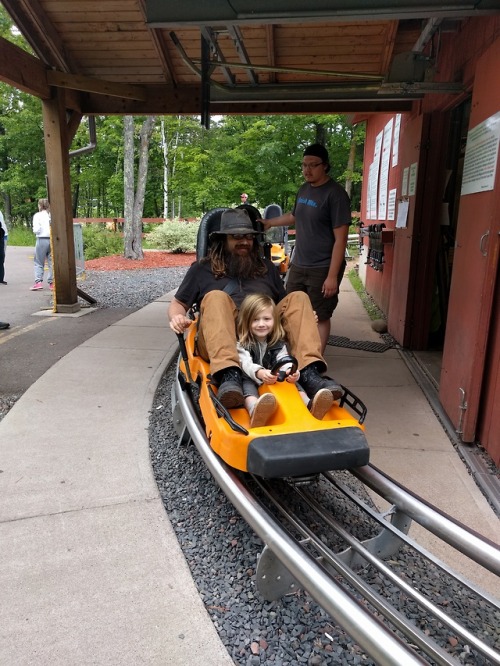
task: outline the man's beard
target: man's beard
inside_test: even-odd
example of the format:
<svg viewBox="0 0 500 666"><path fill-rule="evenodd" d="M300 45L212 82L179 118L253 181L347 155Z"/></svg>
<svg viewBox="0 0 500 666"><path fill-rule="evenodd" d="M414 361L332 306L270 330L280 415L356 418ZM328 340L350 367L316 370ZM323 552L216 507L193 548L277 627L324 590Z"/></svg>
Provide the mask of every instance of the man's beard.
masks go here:
<svg viewBox="0 0 500 666"><path fill-rule="evenodd" d="M255 254L251 251L246 255L234 255L227 252L226 256L227 273L231 278L245 279L253 278L257 275L259 266L256 260Z"/></svg>

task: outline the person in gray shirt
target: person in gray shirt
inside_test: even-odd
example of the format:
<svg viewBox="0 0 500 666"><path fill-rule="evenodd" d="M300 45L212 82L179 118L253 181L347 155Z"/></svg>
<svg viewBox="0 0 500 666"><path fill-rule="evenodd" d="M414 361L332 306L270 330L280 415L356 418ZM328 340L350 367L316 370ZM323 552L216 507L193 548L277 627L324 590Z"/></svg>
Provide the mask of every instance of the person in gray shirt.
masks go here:
<svg viewBox="0 0 500 666"><path fill-rule="evenodd" d="M345 257L349 228L351 221L351 206L349 197L345 190L329 176L330 166L328 153L325 147L319 144L313 144L306 148L303 154L302 169L305 181L298 191L292 211L281 216L261 221L266 229L275 226L295 226L295 246L287 278L287 293L302 291L308 294L318 318L318 327L323 353L330 333L330 319L338 303L339 288L346 266Z"/></svg>

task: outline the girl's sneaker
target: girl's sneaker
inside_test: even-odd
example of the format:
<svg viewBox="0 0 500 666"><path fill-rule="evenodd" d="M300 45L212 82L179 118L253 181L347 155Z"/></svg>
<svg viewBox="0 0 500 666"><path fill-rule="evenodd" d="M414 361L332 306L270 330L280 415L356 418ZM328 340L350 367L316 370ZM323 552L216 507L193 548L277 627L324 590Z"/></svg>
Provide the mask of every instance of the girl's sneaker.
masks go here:
<svg viewBox="0 0 500 666"><path fill-rule="evenodd" d="M268 420L274 413L277 407L277 402L274 395L270 393L264 393L258 400L255 405L251 415L250 424L250 428L265 426Z"/></svg>
<svg viewBox="0 0 500 666"><path fill-rule="evenodd" d="M43 284L40 282L35 282L35 284L29 289L33 291L38 290L42 290L43 288Z"/></svg>

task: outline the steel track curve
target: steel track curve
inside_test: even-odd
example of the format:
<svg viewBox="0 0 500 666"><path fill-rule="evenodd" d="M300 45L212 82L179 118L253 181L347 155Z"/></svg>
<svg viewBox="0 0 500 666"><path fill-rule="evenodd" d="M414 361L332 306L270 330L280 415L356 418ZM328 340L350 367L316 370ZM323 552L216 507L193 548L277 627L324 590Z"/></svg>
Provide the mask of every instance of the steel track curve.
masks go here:
<svg viewBox="0 0 500 666"><path fill-rule="evenodd" d="M297 488L297 494L332 528L351 546L339 556L322 543L299 518L289 511L264 480L255 481L260 490L301 537L297 538L255 494L240 473L227 466L211 449L191 399L176 380L172 387L172 403L175 426L181 441L192 440L216 482L240 514L266 545L256 574L265 580L257 581L260 593L279 596L290 586L300 585L380 666L402 666L427 663L450 664L459 663L440 646L404 618L356 576L353 567L362 563L374 564L385 576L393 577L382 561L405 543L413 547L429 561L453 576L468 589L479 595L500 614L500 602L456 574L406 535L412 519L478 564L500 577L500 548L423 500L371 465L350 471L361 482L393 505L389 521L382 515L365 506L367 515L381 524L381 533L375 538L361 543L350 537L328 512L320 507L306 488ZM420 592L403 583L399 583L406 594L451 628L491 663L500 665L500 653L423 598ZM368 603L363 603L337 581L340 572L351 587L361 592ZM348 488L340 488L356 504L364 503ZM330 473L325 473L325 479L332 484L337 483ZM381 621L380 615L390 621L392 627Z"/></svg>

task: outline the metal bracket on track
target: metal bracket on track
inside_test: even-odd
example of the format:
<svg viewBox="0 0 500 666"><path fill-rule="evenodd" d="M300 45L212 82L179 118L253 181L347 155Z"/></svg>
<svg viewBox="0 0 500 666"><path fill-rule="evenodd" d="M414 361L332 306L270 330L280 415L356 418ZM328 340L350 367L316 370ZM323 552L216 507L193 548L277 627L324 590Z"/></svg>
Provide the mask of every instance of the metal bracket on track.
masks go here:
<svg viewBox="0 0 500 666"><path fill-rule="evenodd" d="M259 558L256 573L256 583L259 593L268 601L274 601L288 594L294 593L301 587L296 580L270 548L266 544ZM396 534L382 527L378 534L361 542L362 546L371 553L382 559L389 558L399 551L401 543ZM412 520L403 512L393 505L389 510L380 515L384 517L389 516L392 526L404 534L408 533ZM350 568L366 566L368 562L355 550L350 546L336 555ZM322 561L327 568L332 569L320 556L317 561ZM309 539L304 539L300 544L307 543Z"/></svg>
<svg viewBox="0 0 500 666"><path fill-rule="evenodd" d="M382 525L382 528L378 534L361 542L364 548L381 559L386 559L396 554L401 546L401 541L391 530L385 529ZM389 516L391 525L404 535L408 534L412 521L405 513L393 505L385 512L380 515L384 518ZM350 546L336 555L351 568L365 566L368 564L361 554Z"/></svg>
<svg viewBox="0 0 500 666"><path fill-rule="evenodd" d="M177 435L181 438L186 430L186 425L184 421L179 403L177 399L175 388L175 383L173 383L171 391L171 395L172 417L174 429Z"/></svg>
<svg viewBox="0 0 500 666"><path fill-rule="evenodd" d="M288 594L296 592L301 587L292 575L282 563L274 552L266 545L259 557L256 573L256 584L259 592L265 600L270 601L276 600Z"/></svg>

